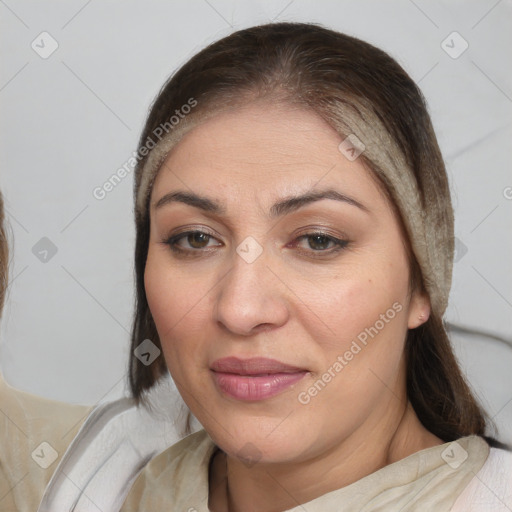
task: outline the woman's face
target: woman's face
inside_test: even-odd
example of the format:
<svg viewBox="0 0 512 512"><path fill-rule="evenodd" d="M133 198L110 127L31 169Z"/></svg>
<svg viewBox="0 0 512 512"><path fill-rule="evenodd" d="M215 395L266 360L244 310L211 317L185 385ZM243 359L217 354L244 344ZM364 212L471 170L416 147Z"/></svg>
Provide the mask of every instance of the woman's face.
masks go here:
<svg viewBox="0 0 512 512"><path fill-rule="evenodd" d="M247 461L280 462L305 460L328 452L349 438L360 444L382 429L393 429L406 403L403 350L407 329L416 327L428 317L428 300L418 294L408 295L409 269L399 224L388 203L358 157L351 162L338 147L343 139L314 113L288 106L256 102L232 112L220 114L190 131L170 154L155 181L150 204L151 228L145 280L148 302L160 337L166 363L186 403L216 443L230 455Z"/></svg>

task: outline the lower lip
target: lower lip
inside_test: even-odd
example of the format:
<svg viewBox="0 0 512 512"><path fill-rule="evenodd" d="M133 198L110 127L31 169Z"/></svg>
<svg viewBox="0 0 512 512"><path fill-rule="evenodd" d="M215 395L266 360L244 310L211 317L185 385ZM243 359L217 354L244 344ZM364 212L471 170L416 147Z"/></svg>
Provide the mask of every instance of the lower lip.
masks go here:
<svg viewBox="0 0 512 512"><path fill-rule="evenodd" d="M263 400L275 396L291 386L303 378L307 372L284 373L280 373L257 376L249 376L229 373L213 372L216 382L221 391L230 396L239 400L250 401L254 401Z"/></svg>

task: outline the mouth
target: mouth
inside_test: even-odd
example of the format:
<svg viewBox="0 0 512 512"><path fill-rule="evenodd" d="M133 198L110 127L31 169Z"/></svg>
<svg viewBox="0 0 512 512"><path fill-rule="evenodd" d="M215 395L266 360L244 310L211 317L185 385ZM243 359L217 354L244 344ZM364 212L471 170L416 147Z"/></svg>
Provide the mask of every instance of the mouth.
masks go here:
<svg viewBox="0 0 512 512"><path fill-rule="evenodd" d="M307 369L289 365L273 359L261 358L240 359L232 357L217 360L210 366L215 383L221 392L235 399L246 401L258 401L273 397L289 388L299 381L308 373Z"/></svg>

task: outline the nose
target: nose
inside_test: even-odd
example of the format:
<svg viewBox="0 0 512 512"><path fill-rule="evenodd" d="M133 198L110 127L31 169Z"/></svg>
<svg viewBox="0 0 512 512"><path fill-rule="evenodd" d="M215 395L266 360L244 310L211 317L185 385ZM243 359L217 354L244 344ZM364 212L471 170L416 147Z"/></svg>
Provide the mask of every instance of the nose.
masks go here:
<svg viewBox="0 0 512 512"><path fill-rule="evenodd" d="M250 264L236 253L234 254L231 269L218 287L214 310L215 320L224 328L238 335L247 336L280 327L285 324L289 316L286 293L286 288L276 276L276 272L270 270L265 252L255 261Z"/></svg>

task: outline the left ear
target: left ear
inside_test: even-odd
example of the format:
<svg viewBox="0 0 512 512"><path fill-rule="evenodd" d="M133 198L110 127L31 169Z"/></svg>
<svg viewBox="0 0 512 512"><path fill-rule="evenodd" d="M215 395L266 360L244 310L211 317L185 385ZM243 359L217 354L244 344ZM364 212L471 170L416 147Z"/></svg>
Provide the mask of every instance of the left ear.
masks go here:
<svg viewBox="0 0 512 512"><path fill-rule="evenodd" d="M413 329L418 327L427 321L430 315L431 308L429 298L427 294L423 292L419 292L415 291L412 296L409 307L408 328Z"/></svg>

